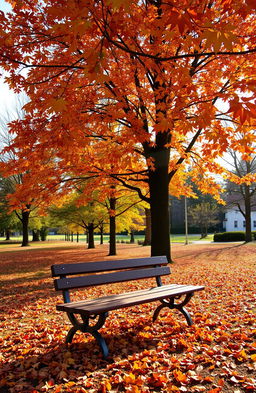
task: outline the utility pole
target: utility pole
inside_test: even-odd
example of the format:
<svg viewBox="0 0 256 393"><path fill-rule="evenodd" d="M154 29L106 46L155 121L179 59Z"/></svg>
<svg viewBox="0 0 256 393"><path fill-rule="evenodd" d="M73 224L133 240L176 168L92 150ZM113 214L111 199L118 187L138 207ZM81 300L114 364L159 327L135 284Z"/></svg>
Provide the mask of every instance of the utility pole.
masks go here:
<svg viewBox="0 0 256 393"><path fill-rule="evenodd" d="M188 245L188 226L187 211L187 199L185 195L184 200L185 216L185 245Z"/></svg>

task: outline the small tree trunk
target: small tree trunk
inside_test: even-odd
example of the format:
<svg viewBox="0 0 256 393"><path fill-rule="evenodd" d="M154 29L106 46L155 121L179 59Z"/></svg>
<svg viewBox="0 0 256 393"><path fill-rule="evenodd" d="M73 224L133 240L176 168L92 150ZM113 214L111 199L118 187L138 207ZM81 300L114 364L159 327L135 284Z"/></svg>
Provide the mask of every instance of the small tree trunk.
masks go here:
<svg viewBox="0 0 256 393"><path fill-rule="evenodd" d="M79 233L77 231L77 244L79 241Z"/></svg>
<svg viewBox="0 0 256 393"><path fill-rule="evenodd" d="M250 190L249 186L245 186L244 191L245 191L245 195L244 199L245 205L245 242L251 242L252 240L251 221L251 207Z"/></svg>
<svg viewBox="0 0 256 393"><path fill-rule="evenodd" d="M101 225L100 228L100 244L103 244L104 243L103 230L103 225Z"/></svg>
<svg viewBox="0 0 256 393"><path fill-rule="evenodd" d="M135 231L131 230L130 235L130 242L131 244L135 243L134 232Z"/></svg>
<svg viewBox="0 0 256 393"><path fill-rule="evenodd" d="M24 210L23 212L22 210L22 215L21 219L22 223L22 242L21 246L24 247L29 245L28 231L28 227L30 211L28 210Z"/></svg>
<svg viewBox="0 0 256 393"><path fill-rule="evenodd" d="M40 241L39 234L39 230L32 230L32 241L35 242Z"/></svg>
<svg viewBox="0 0 256 393"><path fill-rule="evenodd" d="M204 238L204 229L202 223L200 225L201 239Z"/></svg>
<svg viewBox="0 0 256 393"><path fill-rule="evenodd" d="M40 235L41 241L46 241L47 236L48 232L48 228L44 226L40 229Z"/></svg>
<svg viewBox="0 0 256 393"><path fill-rule="evenodd" d="M143 244L144 246L151 245L151 215L150 210L149 208L145 208L145 222L146 226L145 231L145 236Z"/></svg>
<svg viewBox="0 0 256 393"><path fill-rule="evenodd" d="M110 232L109 250L109 254L107 255L116 255L116 219L115 214L112 213L115 212L116 204L116 198L110 198L110 210L112 214L111 213L109 218Z"/></svg>
<svg viewBox="0 0 256 393"><path fill-rule="evenodd" d="M5 238L6 236L5 240L8 241L10 240L10 231L11 230L7 229L5 231Z"/></svg>
<svg viewBox="0 0 256 393"><path fill-rule="evenodd" d="M88 225L88 249L95 248L94 239L94 227L93 223L92 223Z"/></svg>

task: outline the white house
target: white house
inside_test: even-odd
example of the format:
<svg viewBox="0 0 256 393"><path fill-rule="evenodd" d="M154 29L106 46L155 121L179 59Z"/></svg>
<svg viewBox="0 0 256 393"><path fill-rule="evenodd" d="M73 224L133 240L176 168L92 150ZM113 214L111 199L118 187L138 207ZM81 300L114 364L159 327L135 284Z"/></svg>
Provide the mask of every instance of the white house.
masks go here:
<svg viewBox="0 0 256 393"><path fill-rule="evenodd" d="M226 232L239 231L245 231L245 221L244 217L241 212L233 207L231 207L226 210L223 225L223 227ZM252 231L256 231L256 211L252 211L251 214L251 227Z"/></svg>

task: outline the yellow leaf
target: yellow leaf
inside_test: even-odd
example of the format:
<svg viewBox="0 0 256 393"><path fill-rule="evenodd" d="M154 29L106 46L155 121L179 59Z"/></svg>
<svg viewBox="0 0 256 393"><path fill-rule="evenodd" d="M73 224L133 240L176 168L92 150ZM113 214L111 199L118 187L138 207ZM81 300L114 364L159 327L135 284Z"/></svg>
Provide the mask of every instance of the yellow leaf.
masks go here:
<svg viewBox="0 0 256 393"><path fill-rule="evenodd" d="M251 358L255 363L256 361L256 354L252 354L251 357Z"/></svg>

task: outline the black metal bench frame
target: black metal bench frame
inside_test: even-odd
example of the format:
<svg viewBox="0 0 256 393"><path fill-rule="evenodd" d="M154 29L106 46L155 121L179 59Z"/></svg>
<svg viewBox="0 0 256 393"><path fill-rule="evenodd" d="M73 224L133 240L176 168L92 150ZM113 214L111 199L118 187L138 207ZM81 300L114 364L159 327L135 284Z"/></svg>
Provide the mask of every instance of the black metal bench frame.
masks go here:
<svg viewBox="0 0 256 393"><path fill-rule="evenodd" d="M61 277L54 280L55 290L62 290L63 294L64 303L56 306L57 310L66 312L70 321L73 325L69 331L66 338L66 343L71 343L74 335L78 331L92 334L98 342L104 358L108 357L109 351L105 340L99 332L99 330L105 323L109 311L117 309L160 300L160 304L156 309L153 315L153 321L156 320L161 310L165 307L178 310L184 315L189 326L193 324L191 316L185 307L192 297L195 291L204 290L203 286L173 284L167 285L162 284L161 276L170 274L170 269L167 259L163 256L158 257L143 258L120 260L115 260L69 264L56 264L51 267L53 277ZM152 288L102 297L95 299L87 299L76 302L71 302L69 290L126 281L151 278L155 277L157 285ZM78 318L77 315L81 317L81 322ZM179 302L175 301L180 298Z"/></svg>

